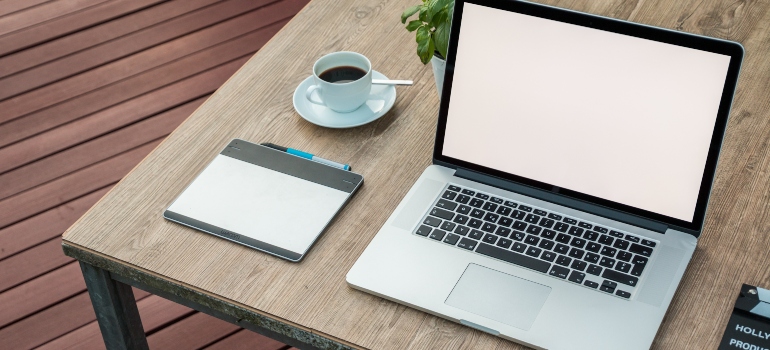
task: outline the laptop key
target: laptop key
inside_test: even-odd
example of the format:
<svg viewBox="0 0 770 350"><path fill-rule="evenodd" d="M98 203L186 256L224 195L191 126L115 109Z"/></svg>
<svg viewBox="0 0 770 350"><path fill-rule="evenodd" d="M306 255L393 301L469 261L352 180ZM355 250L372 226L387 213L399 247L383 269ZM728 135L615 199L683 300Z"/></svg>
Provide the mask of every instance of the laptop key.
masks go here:
<svg viewBox="0 0 770 350"><path fill-rule="evenodd" d="M437 227L441 224L442 220L439 219L434 217L429 216L427 216L423 223L430 226Z"/></svg>
<svg viewBox="0 0 770 350"><path fill-rule="evenodd" d="M640 265L646 265L648 261L648 258L638 255L637 255L633 258L632 262L635 264Z"/></svg>
<svg viewBox="0 0 770 350"><path fill-rule="evenodd" d="M568 279L569 281L574 282L580 284L582 283L585 277L585 274L581 272L576 271L572 271Z"/></svg>
<svg viewBox="0 0 770 350"><path fill-rule="evenodd" d="M533 225L529 225L526 231L528 233L536 235L540 233L542 229L541 227Z"/></svg>
<svg viewBox="0 0 770 350"><path fill-rule="evenodd" d="M469 226L473 228L480 228L483 223L483 221L474 218L469 220L468 225Z"/></svg>
<svg viewBox="0 0 770 350"><path fill-rule="evenodd" d="M496 225L489 223L484 223L482 227L481 226L481 230L491 233L495 231L497 227Z"/></svg>
<svg viewBox="0 0 770 350"><path fill-rule="evenodd" d="M497 213L503 216L508 216L512 211L512 209L508 207L504 206L499 206L495 213ZM508 219L507 217L506 219Z"/></svg>
<svg viewBox="0 0 770 350"><path fill-rule="evenodd" d="M571 237L565 234L561 233L559 234L558 234L555 240L558 242L563 243L568 243L571 241Z"/></svg>
<svg viewBox="0 0 770 350"><path fill-rule="evenodd" d="M479 240L483 237L484 233L482 231L476 230L475 229L470 231L469 237L474 239Z"/></svg>
<svg viewBox="0 0 770 350"><path fill-rule="evenodd" d="M465 238L462 238L458 244L456 245L459 247L470 250L474 250L476 248L477 242L473 240Z"/></svg>
<svg viewBox="0 0 770 350"><path fill-rule="evenodd" d="M634 265L630 272L631 275L639 277L642 273L646 265L644 265L634 264Z"/></svg>
<svg viewBox="0 0 770 350"><path fill-rule="evenodd" d="M534 212L536 214L542 216L546 216L547 214L548 213L544 211L539 209L535 209Z"/></svg>
<svg viewBox="0 0 770 350"><path fill-rule="evenodd" d="M633 253L641 255L648 257L652 254L652 248L634 243L635 244L631 244L631 246L628 250Z"/></svg>
<svg viewBox="0 0 770 350"><path fill-rule="evenodd" d="M608 231L608 229L603 227L598 226L594 226L593 230L598 232L601 233L607 233Z"/></svg>
<svg viewBox="0 0 770 350"><path fill-rule="evenodd" d="M479 209L472 209L469 215L472 217L476 218L481 219L483 218L485 213L483 210Z"/></svg>
<svg viewBox="0 0 770 350"><path fill-rule="evenodd" d="M585 249L591 252L598 253L600 250L602 246L599 244L591 242L590 242L586 245Z"/></svg>
<svg viewBox="0 0 770 350"><path fill-rule="evenodd" d="M508 248L511 246L512 242L510 239L502 238L500 238L497 243L496 245L503 248Z"/></svg>
<svg viewBox="0 0 770 350"><path fill-rule="evenodd" d="M652 241L645 239L640 242L644 245L651 247L655 247L656 245L656 243Z"/></svg>
<svg viewBox="0 0 770 350"><path fill-rule="evenodd" d="M434 207L429 214L446 220L451 220L454 216L455 215L453 212L439 208Z"/></svg>
<svg viewBox="0 0 770 350"><path fill-rule="evenodd" d="M625 235L624 239L631 242L635 243L639 243L640 242L640 238L635 236L629 235Z"/></svg>
<svg viewBox="0 0 770 350"><path fill-rule="evenodd" d="M432 228L426 225L422 225L414 232L417 234L423 236L427 236L432 230Z"/></svg>
<svg viewBox="0 0 770 350"><path fill-rule="evenodd" d="M470 206L464 205L460 205L458 209L457 207L457 212L461 214L467 215L471 212L472 208Z"/></svg>
<svg viewBox="0 0 770 350"><path fill-rule="evenodd" d="M513 245L512 250L518 252L523 253L526 249L527 246L524 244L519 242L515 242Z"/></svg>
<svg viewBox="0 0 770 350"><path fill-rule="evenodd" d="M532 210L532 208L528 206L522 205L521 206L520 204L519 209L526 212L531 212Z"/></svg>
<svg viewBox="0 0 770 350"><path fill-rule="evenodd" d="M441 198L449 200L454 200L458 193L448 190L443 193Z"/></svg>
<svg viewBox="0 0 770 350"><path fill-rule="evenodd" d="M524 239L525 235L524 233L517 231L513 231L511 235L512 240L521 241Z"/></svg>
<svg viewBox="0 0 770 350"><path fill-rule="evenodd" d="M539 222L540 218L540 217L533 214L528 214L525 219L526 222L532 224L536 224Z"/></svg>
<svg viewBox="0 0 770 350"><path fill-rule="evenodd" d="M481 198L479 199L485 200L489 199L489 195L487 195L482 193L478 193L474 196L477 198Z"/></svg>
<svg viewBox="0 0 770 350"><path fill-rule="evenodd" d="M470 196L462 195L458 195L455 201L460 203L462 204L466 204L470 201L471 197Z"/></svg>
<svg viewBox="0 0 770 350"><path fill-rule="evenodd" d="M519 220L523 219L526 215L526 213L522 211L518 210L513 210L511 214L509 215L513 218Z"/></svg>
<svg viewBox="0 0 770 350"><path fill-rule="evenodd" d="M599 234L595 232L591 231L586 231L584 235L583 234L583 238L589 241L594 241L598 238Z"/></svg>
<svg viewBox="0 0 770 350"><path fill-rule="evenodd" d="M551 250L554 246L555 245L554 241L549 240L545 239L542 239L538 245L540 247L544 249Z"/></svg>
<svg viewBox="0 0 770 350"><path fill-rule="evenodd" d="M557 222L553 228L553 229L560 232L565 232L568 230L569 226L568 224L561 222L558 223Z"/></svg>
<svg viewBox="0 0 770 350"><path fill-rule="evenodd" d="M502 217L498 222L498 224L502 226L509 227L512 225L513 221L513 219L506 217Z"/></svg>
<svg viewBox="0 0 770 350"><path fill-rule="evenodd" d="M480 208L483 206L484 202L483 200L476 198L472 198L474 199L470 200L469 205L476 208Z"/></svg>
<svg viewBox="0 0 770 350"><path fill-rule="evenodd" d="M450 190L457 192L461 191L461 188L457 186L453 185L449 185L448 188Z"/></svg>
<svg viewBox="0 0 770 350"><path fill-rule="evenodd" d="M490 202L486 202L483 207L484 210L490 211L494 211L497 209L498 205L494 203Z"/></svg>
<svg viewBox="0 0 770 350"><path fill-rule="evenodd" d="M539 224L541 226L545 228L551 228L554 224L554 220L550 219L548 219L544 217L545 218L542 218Z"/></svg>
<svg viewBox="0 0 770 350"><path fill-rule="evenodd" d="M602 235L599 239L599 241L598 242L605 245L610 245L613 243L614 239L611 237L607 235Z"/></svg>
<svg viewBox="0 0 770 350"><path fill-rule="evenodd" d="M534 257L538 257L542 251L541 249L533 246L530 246L526 251L526 253L524 254Z"/></svg>
<svg viewBox="0 0 770 350"><path fill-rule="evenodd" d="M560 221L562 218L562 216L557 214L551 213L549 215L548 213L548 218L558 221Z"/></svg>
<svg viewBox="0 0 770 350"><path fill-rule="evenodd" d="M577 220L569 218L564 217L563 221L571 225L575 225L577 224Z"/></svg>
<svg viewBox="0 0 770 350"><path fill-rule="evenodd" d="M602 268L596 265L592 264L590 264L587 270L588 273L591 274L598 276L601 274L602 270Z"/></svg>
<svg viewBox="0 0 770 350"><path fill-rule="evenodd" d="M601 257L597 254L591 253L590 252L585 254L584 260L590 263L598 263L600 258Z"/></svg>
<svg viewBox="0 0 770 350"><path fill-rule="evenodd" d="M614 257L617 251L615 248L607 247L609 246L604 246L601 251L600 254L608 257Z"/></svg>
<svg viewBox="0 0 770 350"><path fill-rule="evenodd" d="M451 211L455 210L455 209L458 205L459 204L443 199L439 199L439 200L436 204L437 207Z"/></svg>
<svg viewBox="0 0 770 350"><path fill-rule="evenodd" d="M505 261L528 268L544 273L547 272L551 265L550 263L508 250L482 243L481 243L475 252L485 255Z"/></svg>
<svg viewBox="0 0 770 350"><path fill-rule="evenodd" d="M531 235L529 235L525 238L524 242L531 245L535 245L539 242L539 238L535 236Z"/></svg>
<svg viewBox="0 0 770 350"><path fill-rule="evenodd" d="M437 240L442 240L447 232L441 230L435 229L428 237Z"/></svg>
<svg viewBox="0 0 770 350"><path fill-rule="evenodd" d="M549 251L544 251L540 257L540 259L550 262L553 262L557 256L558 255L554 253Z"/></svg>
<svg viewBox="0 0 770 350"><path fill-rule="evenodd" d="M625 250L629 245L630 244L628 241L619 239L614 242L613 247L617 248L621 250Z"/></svg>
<svg viewBox="0 0 770 350"><path fill-rule="evenodd" d="M609 234L614 237L621 238L625 237L624 236L624 234L620 232L612 230L611 230Z"/></svg>
<svg viewBox="0 0 770 350"><path fill-rule="evenodd" d="M578 226L583 228L590 229L594 226L593 225L588 223L583 222L579 222L578 225Z"/></svg>
<svg viewBox="0 0 770 350"><path fill-rule="evenodd" d="M601 290L608 293L613 293L615 289L617 286L617 284L613 282L605 280L600 287L600 291Z"/></svg>
<svg viewBox="0 0 770 350"><path fill-rule="evenodd" d="M583 248L585 245L586 241L583 239L581 239L576 237L574 238L573 238L570 244L572 246L578 248Z"/></svg>
<svg viewBox="0 0 770 350"><path fill-rule="evenodd" d="M569 253L568 255L573 258L577 259L581 259L583 257L584 253L584 251L580 249L574 248L572 248Z"/></svg>
<svg viewBox="0 0 770 350"><path fill-rule="evenodd" d="M581 228L576 226L572 226L569 231L568 233L575 236L580 237L581 237L584 231L585 230Z"/></svg>
<svg viewBox="0 0 770 350"><path fill-rule="evenodd" d="M611 280L616 282L625 284L631 286L635 286L638 281L637 277L632 276L616 271L609 269L605 269L602 275L603 278Z"/></svg>
<svg viewBox="0 0 770 350"><path fill-rule="evenodd" d="M484 220L492 223L496 223L499 218L499 215L491 212L489 212L484 216Z"/></svg>
<svg viewBox="0 0 770 350"><path fill-rule="evenodd" d="M510 234L511 233L511 229L505 227L499 226L495 233L495 234L502 237L508 237Z"/></svg>
<svg viewBox="0 0 770 350"><path fill-rule="evenodd" d="M463 225L467 223L470 217L462 215L457 215L453 221L456 223Z"/></svg>
<svg viewBox="0 0 770 350"><path fill-rule="evenodd" d="M589 280L585 280L583 284L588 287L591 288L595 289L600 285L597 283Z"/></svg>
<svg viewBox="0 0 770 350"><path fill-rule="evenodd" d="M570 262L571 264L572 259L568 257L563 255L559 255L556 260L556 264L564 266L569 266Z"/></svg>
<svg viewBox="0 0 770 350"><path fill-rule="evenodd" d="M556 234L556 232L552 230L545 229L540 236L544 238L553 240L555 238Z"/></svg>
<svg viewBox="0 0 770 350"><path fill-rule="evenodd" d="M518 204L511 201L505 201L504 204L505 205L512 208L517 208L518 206Z"/></svg>
<svg viewBox="0 0 770 350"><path fill-rule="evenodd" d="M475 195L475 191L473 191L468 189L464 189L460 192L463 194L471 196Z"/></svg>
<svg viewBox="0 0 770 350"><path fill-rule="evenodd" d="M527 224L522 221L515 221L512 226L512 228L516 230L523 231L526 229L527 225Z"/></svg>
<svg viewBox="0 0 770 350"><path fill-rule="evenodd" d="M616 257L617 259L625 262L629 262L631 259L633 255L633 254L630 253L625 251L619 251Z"/></svg>
<svg viewBox="0 0 770 350"><path fill-rule="evenodd" d="M470 228L463 226L458 225L454 232L455 233L462 236L466 236L470 231Z"/></svg>
<svg viewBox="0 0 770 350"><path fill-rule="evenodd" d="M503 200L499 198L495 197L491 197L489 200L495 203L499 204L503 204Z"/></svg>
<svg viewBox="0 0 770 350"><path fill-rule="evenodd" d="M614 293L619 296L627 299L630 298L631 294L625 291L619 290L618 290Z"/></svg>
<svg viewBox="0 0 770 350"><path fill-rule="evenodd" d="M460 238L460 236L453 234L450 233L444 238L443 242L451 245L455 245L458 241Z"/></svg>
<svg viewBox="0 0 770 350"><path fill-rule="evenodd" d="M565 255L567 254L569 250L569 246L560 243L555 245L554 251L560 254L564 254Z"/></svg>
<svg viewBox="0 0 770 350"><path fill-rule="evenodd" d="M619 271L624 273L628 273L631 267L631 264L625 262L619 261L618 261L615 267L615 269Z"/></svg>
<svg viewBox="0 0 770 350"><path fill-rule="evenodd" d="M496 243L498 237L492 234L486 234L483 238L483 242L490 243L488 244L492 244Z"/></svg>
<svg viewBox="0 0 770 350"><path fill-rule="evenodd" d="M457 224L453 223L449 221L445 221L441 226L440 228L443 230L448 231L453 231Z"/></svg>
<svg viewBox="0 0 770 350"><path fill-rule="evenodd" d="M604 257L602 257L599 263L599 265L609 268L611 268L614 266L615 262L615 260L610 258Z"/></svg>
<svg viewBox="0 0 770 350"><path fill-rule="evenodd" d="M584 271L588 264L584 261L578 260L574 260L570 266L573 270Z"/></svg>
<svg viewBox="0 0 770 350"><path fill-rule="evenodd" d="M562 267L557 265L553 265L550 270L549 275L560 278L565 279L566 279L568 274L570 270L567 268Z"/></svg>

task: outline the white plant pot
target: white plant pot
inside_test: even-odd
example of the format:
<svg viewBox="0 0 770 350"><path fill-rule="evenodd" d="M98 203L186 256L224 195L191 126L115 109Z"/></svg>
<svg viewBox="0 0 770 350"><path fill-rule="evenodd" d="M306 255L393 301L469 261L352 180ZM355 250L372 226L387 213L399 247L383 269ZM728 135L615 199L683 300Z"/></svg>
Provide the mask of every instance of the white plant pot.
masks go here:
<svg viewBox="0 0 770 350"><path fill-rule="evenodd" d="M430 63L432 67L437 90L440 99L443 86L444 76L445 71L446 61L434 55L431 59Z"/></svg>

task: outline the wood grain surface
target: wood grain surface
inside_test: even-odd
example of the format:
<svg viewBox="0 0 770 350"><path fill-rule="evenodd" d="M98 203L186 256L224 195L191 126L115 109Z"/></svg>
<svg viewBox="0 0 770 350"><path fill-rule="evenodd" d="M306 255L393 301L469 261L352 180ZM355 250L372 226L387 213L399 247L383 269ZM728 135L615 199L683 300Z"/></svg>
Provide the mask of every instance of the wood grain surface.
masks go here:
<svg viewBox="0 0 770 350"><path fill-rule="evenodd" d="M416 0L313 0L236 74L64 235L66 244L95 251L103 256L234 302L258 312L271 315L323 335L368 348L419 349L469 348L510 349L521 346L350 288L344 280L348 270L426 166L430 164L436 122L438 98L430 68L419 64L413 35L405 31L399 21L400 12ZM702 239L652 347L700 349L715 348L720 338L741 283L770 286L770 211L767 204L770 193L770 101L767 97L770 81L770 1L684 0L680 1L550 0L547 4L646 24L739 41L747 48ZM349 164L366 178L365 184L301 263L292 263L162 220L162 212L231 138L287 145ZM313 62L323 54L343 49L368 55L375 69L394 79L414 79L415 86L397 88L398 96L394 109L378 120L362 127L338 130L322 128L304 121L292 108L291 96L296 86L309 75Z"/></svg>

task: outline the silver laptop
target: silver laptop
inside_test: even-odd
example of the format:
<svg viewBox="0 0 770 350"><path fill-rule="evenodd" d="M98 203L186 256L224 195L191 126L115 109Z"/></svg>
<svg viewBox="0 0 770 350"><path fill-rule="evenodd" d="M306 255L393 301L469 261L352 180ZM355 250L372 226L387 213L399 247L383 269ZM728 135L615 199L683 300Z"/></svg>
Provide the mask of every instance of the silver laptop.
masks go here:
<svg viewBox="0 0 770 350"><path fill-rule="evenodd" d="M537 348L560 349L644 349L649 348L696 247L703 225L709 197L744 49L736 43L625 22L524 2L485 0L457 1L455 7L432 165L425 170L349 272L346 279L352 287L422 310L488 333Z"/></svg>

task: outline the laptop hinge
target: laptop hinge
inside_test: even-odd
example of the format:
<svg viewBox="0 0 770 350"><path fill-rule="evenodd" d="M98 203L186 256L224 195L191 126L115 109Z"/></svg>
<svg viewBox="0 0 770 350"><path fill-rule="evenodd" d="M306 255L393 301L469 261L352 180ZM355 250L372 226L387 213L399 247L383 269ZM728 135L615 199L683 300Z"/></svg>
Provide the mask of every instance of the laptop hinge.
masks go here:
<svg viewBox="0 0 770 350"><path fill-rule="evenodd" d="M665 233L668 228L668 225L598 205L588 203L584 201L575 199L559 194L550 192L524 185L487 175L463 168L457 167L456 169L455 176L524 195L550 202L567 207L614 220L660 233Z"/></svg>

